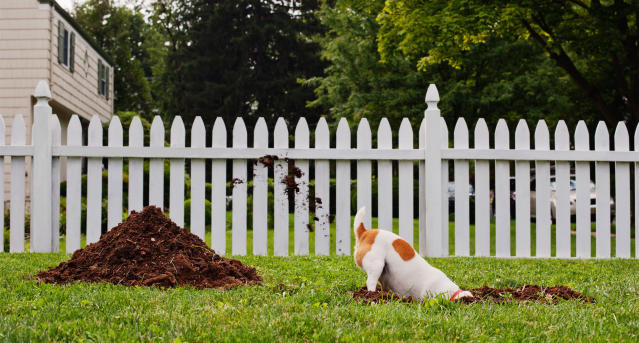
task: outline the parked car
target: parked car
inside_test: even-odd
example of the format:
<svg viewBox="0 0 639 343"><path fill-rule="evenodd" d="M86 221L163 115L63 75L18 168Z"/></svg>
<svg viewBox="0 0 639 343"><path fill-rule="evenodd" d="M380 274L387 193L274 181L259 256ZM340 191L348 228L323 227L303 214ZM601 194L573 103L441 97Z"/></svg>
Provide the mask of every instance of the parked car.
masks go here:
<svg viewBox="0 0 639 343"><path fill-rule="evenodd" d="M454 213L455 193L455 182L449 182L448 185L448 195L449 213ZM473 185L469 183L468 185L469 189L469 201L471 204L474 203L475 191Z"/></svg>
<svg viewBox="0 0 639 343"><path fill-rule="evenodd" d="M553 174L550 178L550 201L551 219L555 221L557 210L557 187L556 178ZM575 174L571 174L569 182L569 201L570 215L572 216L576 215L576 186L577 188ZM530 195L531 217L536 218L536 179L533 177L530 184ZM589 195L589 205L591 215L594 215L596 210L596 186L594 182L590 180ZM510 177L510 187L511 193L510 200L511 214L514 214L516 202L515 187L515 177ZM614 201L612 196L609 201L611 210L611 215L614 215Z"/></svg>

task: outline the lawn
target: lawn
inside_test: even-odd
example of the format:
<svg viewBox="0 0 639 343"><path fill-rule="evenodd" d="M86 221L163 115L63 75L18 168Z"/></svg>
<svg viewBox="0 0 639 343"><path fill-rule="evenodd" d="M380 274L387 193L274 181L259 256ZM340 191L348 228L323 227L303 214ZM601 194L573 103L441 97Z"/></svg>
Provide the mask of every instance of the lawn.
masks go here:
<svg viewBox="0 0 639 343"><path fill-rule="evenodd" d="M0 341L170 341L179 342L216 341L416 341L522 341L526 340L587 341L638 341L639 334L639 262L635 260L550 260L475 258L452 258L428 259L431 263L444 271L463 288L474 288L485 284L498 287L514 287L528 283L548 285L565 284L596 299L596 304L562 302L555 306L538 304L468 305L447 302L422 305L397 303L369 306L355 303L347 292L363 285L366 276L354 266L351 257L241 257L242 262L255 266L264 277L264 285L221 291L216 290L136 288L103 284L77 284L65 286L38 284L26 277L69 258L64 254L2 254L0 258L0 291L4 299L0 304Z"/></svg>
<svg viewBox="0 0 639 343"><path fill-rule="evenodd" d="M570 260L548 259L444 258L428 259L430 263L441 269L463 288L476 288L485 284L494 287L516 287L524 284L565 285L596 299L595 305L561 301L557 306L540 304L472 305L444 302L421 304L395 303L369 306L354 302L347 292L365 285L365 274L356 268L351 256L308 257L238 257L242 262L255 266L264 277L264 285L239 288L227 291L216 290L136 288L103 284L79 284L60 286L35 283L29 277L70 257L65 254L16 254L0 253L0 291L4 299L0 304L0 341L163 341L186 342L209 341L437 341L522 341L526 340L585 341L639 341L639 260ZM231 246L230 229L226 247ZM250 253L252 232L248 232ZM454 229L451 223L451 248ZM313 237L311 233L311 253L313 249Z"/></svg>

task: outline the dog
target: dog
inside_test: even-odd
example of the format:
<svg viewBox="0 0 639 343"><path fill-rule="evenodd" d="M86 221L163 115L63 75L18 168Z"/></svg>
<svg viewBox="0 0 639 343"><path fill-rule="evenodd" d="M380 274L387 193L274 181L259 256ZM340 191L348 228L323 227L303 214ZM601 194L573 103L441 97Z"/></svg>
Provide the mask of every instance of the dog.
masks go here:
<svg viewBox="0 0 639 343"><path fill-rule="evenodd" d="M368 291L375 291L379 280L383 289L392 291L402 296L410 296L415 299L433 298L440 296L444 296L451 301L457 298L472 297L472 293L461 289L440 270L432 266L428 262L418 255L408 242L392 232L376 229L368 229L364 227L363 220L367 210L363 206L356 214L353 226L356 238L356 245L354 257L356 265L367 274L366 286Z"/></svg>

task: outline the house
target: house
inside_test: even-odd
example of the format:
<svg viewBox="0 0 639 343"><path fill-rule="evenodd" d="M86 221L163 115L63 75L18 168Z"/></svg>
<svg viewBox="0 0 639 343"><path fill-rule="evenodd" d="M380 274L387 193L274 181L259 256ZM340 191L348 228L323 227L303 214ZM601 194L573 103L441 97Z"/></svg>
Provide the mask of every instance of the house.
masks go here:
<svg viewBox="0 0 639 343"><path fill-rule="evenodd" d="M3 117L6 127L6 143L10 142L11 123L15 114L22 114L27 128L27 145L31 140L30 129L33 122L33 107L35 100L32 95L39 80L47 80L50 86L52 97L50 103L54 114L58 115L62 128L62 141L66 142L66 126L72 114L77 114L83 119L89 120L95 113L104 123L112 117L114 103L113 94L113 61L55 0L0 0L0 113Z"/></svg>

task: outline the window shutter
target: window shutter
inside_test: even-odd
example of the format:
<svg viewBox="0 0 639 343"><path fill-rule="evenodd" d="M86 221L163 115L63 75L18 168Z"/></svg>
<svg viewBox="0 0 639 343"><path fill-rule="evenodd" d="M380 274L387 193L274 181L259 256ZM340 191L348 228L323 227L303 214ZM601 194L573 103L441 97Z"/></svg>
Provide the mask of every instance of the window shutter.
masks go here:
<svg viewBox="0 0 639 343"><path fill-rule="evenodd" d="M75 34L73 31L70 36L70 40L69 57L69 68L71 72L74 72L74 59L75 51Z"/></svg>
<svg viewBox="0 0 639 343"><path fill-rule="evenodd" d="M64 32L65 30L64 25L62 21L58 21L58 62L61 64L65 63L64 62Z"/></svg>
<svg viewBox="0 0 639 343"><path fill-rule="evenodd" d="M98 67L97 84L98 94L102 94L101 87L101 83L103 71L103 65L101 60L99 58L98 61Z"/></svg>
<svg viewBox="0 0 639 343"><path fill-rule="evenodd" d="M105 84L106 82L105 91L105 95L107 100L109 100L109 85L110 73L110 69L111 68L107 67L105 69Z"/></svg>

